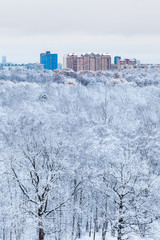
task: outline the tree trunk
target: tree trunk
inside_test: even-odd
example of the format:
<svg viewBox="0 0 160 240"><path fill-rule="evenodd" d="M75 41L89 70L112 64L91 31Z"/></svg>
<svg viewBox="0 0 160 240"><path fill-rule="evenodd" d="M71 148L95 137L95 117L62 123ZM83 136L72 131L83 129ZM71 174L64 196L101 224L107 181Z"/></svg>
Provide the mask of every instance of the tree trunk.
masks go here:
<svg viewBox="0 0 160 240"><path fill-rule="evenodd" d="M80 212L78 218L77 223L77 237L80 238L81 238L82 224L82 190L81 188L80 195L79 205L81 212L81 214Z"/></svg>
<svg viewBox="0 0 160 240"><path fill-rule="evenodd" d="M108 222L106 220L103 225L102 232L102 240L105 240L106 239L106 235L108 226Z"/></svg>
<svg viewBox="0 0 160 240"><path fill-rule="evenodd" d="M119 216L118 227L118 231L117 229L118 235L117 240L122 240L123 234L122 229L123 231L124 225L123 226L124 222L122 221L124 221L122 216L123 212L123 205L122 198L120 199L119 212Z"/></svg>
<svg viewBox="0 0 160 240"><path fill-rule="evenodd" d="M81 220L79 215L77 223L77 238L81 238Z"/></svg>
<svg viewBox="0 0 160 240"><path fill-rule="evenodd" d="M5 228L3 228L3 240L7 239L5 237Z"/></svg>
<svg viewBox="0 0 160 240"><path fill-rule="evenodd" d="M76 210L77 196L77 192L75 192L74 197L73 201L74 199L73 205L73 213L72 228L72 240L74 239L75 232L76 218ZM76 189L77 183L76 177L76 173L75 171L74 185L74 189Z"/></svg>
<svg viewBox="0 0 160 240"><path fill-rule="evenodd" d="M92 208L91 211L90 219L89 230L89 237L91 237L92 227Z"/></svg>
<svg viewBox="0 0 160 240"><path fill-rule="evenodd" d="M44 240L44 237L45 235L43 227L42 222L39 222L38 227L38 236L39 234L38 240Z"/></svg>
<svg viewBox="0 0 160 240"><path fill-rule="evenodd" d="M43 228L40 227L39 230L39 240L44 240L44 236L45 234Z"/></svg>
<svg viewBox="0 0 160 240"><path fill-rule="evenodd" d="M86 232L88 232L89 228L89 224L87 219L86 228Z"/></svg>

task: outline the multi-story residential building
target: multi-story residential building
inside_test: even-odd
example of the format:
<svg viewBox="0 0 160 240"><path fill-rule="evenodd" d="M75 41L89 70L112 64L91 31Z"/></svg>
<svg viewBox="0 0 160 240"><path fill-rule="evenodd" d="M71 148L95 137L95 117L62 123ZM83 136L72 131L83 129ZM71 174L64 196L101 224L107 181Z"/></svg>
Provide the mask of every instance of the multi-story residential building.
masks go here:
<svg viewBox="0 0 160 240"><path fill-rule="evenodd" d="M58 68L58 54L51 54L50 51L46 51L46 53L41 53L40 56L40 63L43 64L44 68L44 69L53 70Z"/></svg>
<svg viewBox="0 0 160 240"><path fill-rule="evenodd" d="M125 68L133 68L131 67L136 65L136 60L134 59L126 59L128 58L122 60L118 60L118 68L119 70Z"/></svg>
<svg viewBox="0 0 160 240"><path fill-rule="evenodd" d="M121 60L121 56L115 56L114 59L114 64L116 64L117 65L119 60Z"/></svg>
<svg viewBox="0 0 160 240"><path fill-rule="evenodd" d="M77 71L81 71L84 70L84 59L81 55L81 57L77 57Z"/></svg>
<svg viewBox="0 0 160 240"><path fill-rule="evenodd" d="M86 54L80 56L82 56L84 60L84 64L83 68L85 68L82 70L90 70L90 55L86 53Z"/></svg>
<svg viewBox="0 0 160 240"><path fill-rule="evenodd" d="M68 54L66 57L66 68L73 69L71 70L77 71L77 56L78 58L77 54L72 53L74 54Z"/></svg>
<svg viewBox="0 0 160 240"><path fill-rule="evenodd" d="M96 54L95 57L95 63L96 61L95 66L95 71L99 71L102 70L102 55L98 54Z"/></svg>
<svg viewBox="0 0 160 240"><path fill-rule="evenodd" d="M111 56L107 54L103 54L101 60L102 58L102 70L110 70L111 68Z"/></svg>
<svg viewBox="0 0 160 240"><path fill-rule="evenodd" d="M111 69L111 56L108 54L98 54L90 53L92 54L85 53L87 54L81 54L81 56L79 57L75 54L69 54L66 56L65 57L66 60L65 61L66 65L64 64L66 68L69 68L74 70L75 71L83 71L81 70L88 71L86 70L95 71L107 70Z"/></svg>
<svg viewBox="0 0 160 240"><path fill-rule="evenodd" d="M95 54L91 53L93 54L90 54L89 59L89 67L90 65L89 70L94 71L96 70L96 58Z"/></svg>

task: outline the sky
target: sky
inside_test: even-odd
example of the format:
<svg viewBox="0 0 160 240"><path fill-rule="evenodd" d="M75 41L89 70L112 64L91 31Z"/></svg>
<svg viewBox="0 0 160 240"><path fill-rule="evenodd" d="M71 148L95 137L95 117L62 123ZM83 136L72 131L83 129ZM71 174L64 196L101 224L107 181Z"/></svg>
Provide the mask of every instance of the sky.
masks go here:
<svg viewBox="0 0 160 240"><path fill-rule="evenodd" d="M160 63L160 0L69 0L1 0L0 7L0 63L1 61L1 56L7 56L7 61L17 63L39 62L39 56L41 52L50 51L59 55L59 62L62 63L63 55L70 53L75 53L79 54L89 52L110 53L112 57L119 55L123 58L134 58L138 59L143 63Z"/></svg>

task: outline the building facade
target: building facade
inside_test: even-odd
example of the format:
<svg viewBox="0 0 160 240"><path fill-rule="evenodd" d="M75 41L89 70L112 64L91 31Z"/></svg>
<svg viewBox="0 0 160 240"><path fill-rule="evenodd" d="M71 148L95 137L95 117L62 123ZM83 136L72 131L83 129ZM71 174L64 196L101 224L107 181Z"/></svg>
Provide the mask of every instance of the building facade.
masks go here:
<svg viewBox="0 0 160 240"><path fill-rule="evenodd" d="M77 57L77 71L83 71L84 69L84 59L81 55L81 57Z"/></svg>
<svg viewBox="0 0 160 240"><path fill-rule="evenodd" d="M75 71L101 71L110 70L111 68L111 56L108 54L97 54L93 53L89 54L87 53L85 54L81 54L81 56L80 57L75 54L69 54L66 56L65 57L65 67L71 69Z"/></svg>
<svg viewBox="0 0 160 240"><path fill-rule="evenodd" d="M77 71L77 57L79 57L75 54L70 54L66 56L66 68L73 69L71 70Z"/></svg>
<svg viewBox="0 0 160 240"><path fill-rule="evenodd" d="M46 51L46 53L41 53L40 56L40 62L44 67L44 69L53 70L57 69L58 67L58 54L51 54L50 51Z"/></svg>
<svg viewBox="0 0 160 240"><path fill-rule="evenodd" d="M136 60L135 59L131 59L125 58L127 59L119 60L118 63L118 69L120 70L126 68L133 68L136 64Z"/></svg>

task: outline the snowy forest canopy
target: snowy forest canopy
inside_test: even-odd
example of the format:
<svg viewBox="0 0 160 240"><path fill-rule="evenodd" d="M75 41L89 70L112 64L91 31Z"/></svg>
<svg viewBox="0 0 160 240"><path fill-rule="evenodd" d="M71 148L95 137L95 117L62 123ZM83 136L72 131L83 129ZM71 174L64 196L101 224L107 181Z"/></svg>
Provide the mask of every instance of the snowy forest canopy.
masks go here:
<svg viewBox="0 0 160 240"><path fill-rule="evenodd" d="M0 149L1 153L0 162L0 239L7 240L60 240L91 239L110 240L145 239L156 240L160 239L160 208L160 81L160 71L155 69L145 70L127 70L119 72L83 72L77 73L65 70L56 72L15 69L0 71Z"/></svg>

